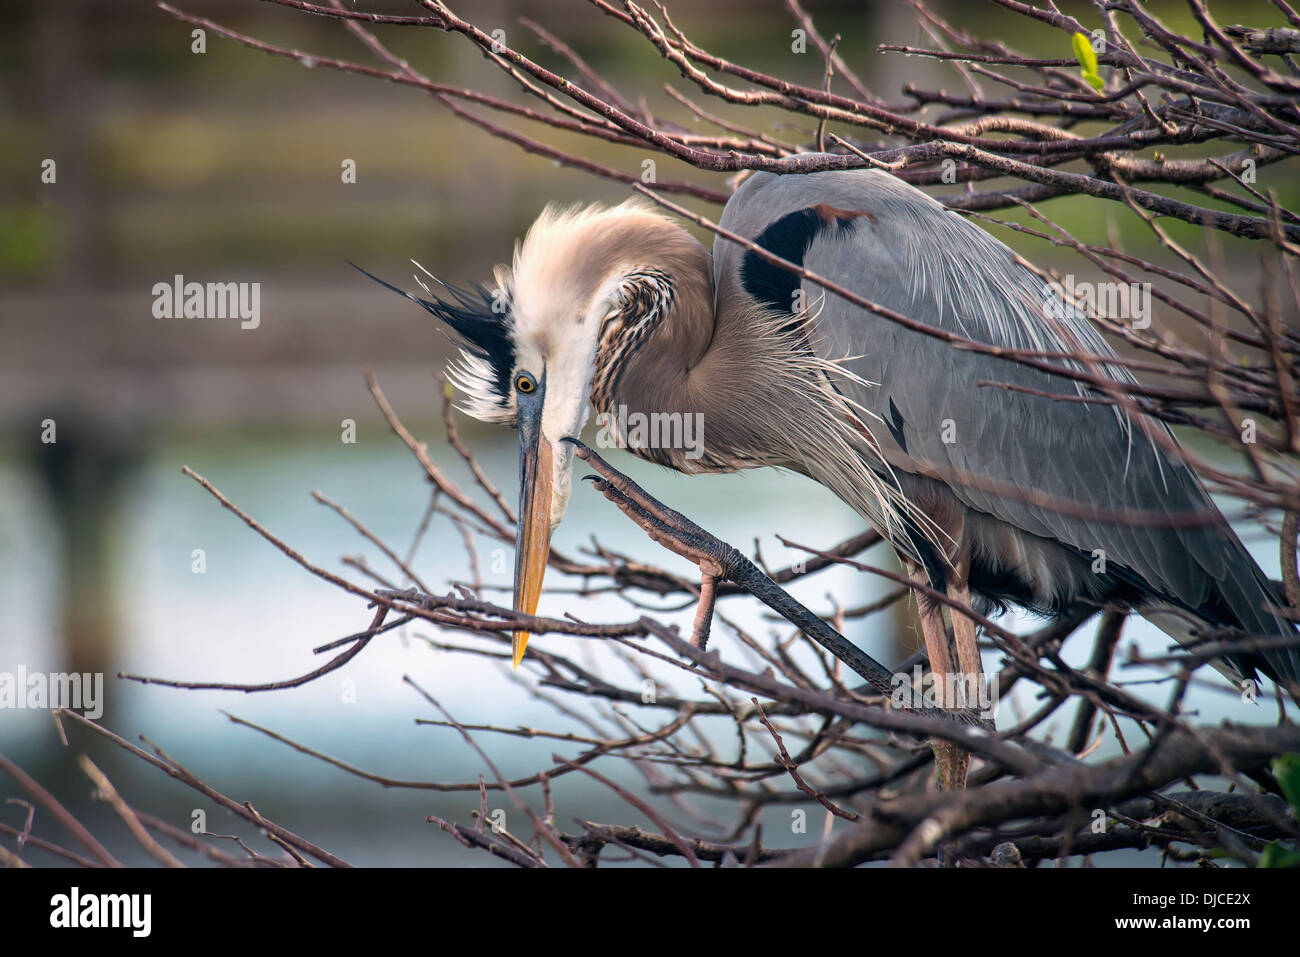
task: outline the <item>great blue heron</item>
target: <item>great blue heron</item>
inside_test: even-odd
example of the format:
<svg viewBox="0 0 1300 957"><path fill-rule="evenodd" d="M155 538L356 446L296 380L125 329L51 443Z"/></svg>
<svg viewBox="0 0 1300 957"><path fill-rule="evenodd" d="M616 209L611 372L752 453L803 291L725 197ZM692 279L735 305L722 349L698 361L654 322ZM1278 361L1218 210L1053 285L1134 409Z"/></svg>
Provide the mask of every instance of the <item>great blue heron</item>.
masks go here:
<svg viewBox="0 0 1300 957"><path fill-rule="evenodd" d="M671 448L625 436L634 454L683 472L730 471L764 465L796 470L828 487L891 541L915 580L985 614L1010 604L1057 616L1079 601L1135 608L1180 642L1204 626L1230 627L1255 635L1295 637L1295 628L1279 613L1268 581L1180 456L1172 432L1112 395L1133 381L1085 315L1059 297L1003 243L920 191L879 170L796 175L752 174L728 201L718 226L898 314L990 346L1044 353L1049 368L955 347L852 303L720 234L711 254L671 217L634 201L612 208L546 209L495 277L495 288L455 289L418 301L464 340L463 360L450 371L469 415L519 428L521 486L514 608L532 615L537 607L551 534L563 517L569 495L573 446L593 407L621 423L653 413L701 417L702 448ZM921 623L930 665L936 674L981 674L975 624L954 613L951 645L938 606L921 599ZM1300 670L1300 650L1293 646L1220 658L1215 666L1238 682L1259 670L1292 688ZM1054 374L1050 365L1103 377L1102 384ZM516 666L529 638L522 631L513 640Z"/></svg>

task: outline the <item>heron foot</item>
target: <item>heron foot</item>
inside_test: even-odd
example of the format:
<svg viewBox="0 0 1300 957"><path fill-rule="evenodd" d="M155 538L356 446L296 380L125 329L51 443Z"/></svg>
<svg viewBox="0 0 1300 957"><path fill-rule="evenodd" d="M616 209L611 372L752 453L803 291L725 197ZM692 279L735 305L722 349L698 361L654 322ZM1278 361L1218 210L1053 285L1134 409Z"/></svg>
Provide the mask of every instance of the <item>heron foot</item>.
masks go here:
<svg viewBox="0 0 1300 957"><path fill-rule="evenodd" d="M736 550L705 530L681 513L661 503L630 478L613 468L594 451L576 439L564 439L574 446L576 456L589 464L598 472L600 476L588 476L596 489L617 505L658 543L696 564L709 566L715 577L723 577L726 571L722 564L728 557L725 552Z"/></svg>
<svg viewBox="0 0 1300 957"><path fill-rule="evenodd" d="M703 650L707 647L716 595L716 582L728 576L724 563L730 565L734 549L706 531L681 513L664 505L646 492L631 479L611 467L591 449L578 441L568 439L575 447L575 454L598 471L599 476L588 476L595 488L613 502L658 544L698 565L701 574L700 599L692 634L692 643Z"/></svg>
<svg viewBox="0 0 1300 957"><path fill-rule="evenodd" d="M575 454L599 473L591 477L594 487L617 506L660 545L700 566L702 575L701 602L696 618L693 640L699 647L707 640L716 580L730 581L747 591L801 630L869 683L878 692L889 699L896 691L899 677L853 644L813 612L797 601L734 547L722 541L679 512L663 504L577 439L564 439L575 447ZM940 764L941 786L963 787L970 755L955 746L936 740L936 759ZM993 724L971 709L939 711L944 717L994 733Z"/></svg>
<svg viewBox="0 0 1300 957"><path fill-rule="evenodd" d="M605 462L596 452L575 439L565 439L575 446L575 454L600 474L594 480L595 487L617 505L659 544L699 565L707 586L709 578L733 582L788 620L864 679L878 692L888 697L896 688L893 672L863 652L810 610L797 601L734 547L717 538L679 512L662 504L633 481ZM712 590L705 586L709 608L711 613ZM697 634L702 620L697 616Z"/></svg>

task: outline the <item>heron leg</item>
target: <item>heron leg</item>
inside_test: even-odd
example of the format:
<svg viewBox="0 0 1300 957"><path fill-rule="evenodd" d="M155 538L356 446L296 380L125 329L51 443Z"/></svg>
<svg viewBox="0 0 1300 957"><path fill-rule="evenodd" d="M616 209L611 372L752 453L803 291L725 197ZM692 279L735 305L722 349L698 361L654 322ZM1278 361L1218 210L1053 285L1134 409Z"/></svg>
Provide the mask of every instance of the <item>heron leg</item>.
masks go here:
<svg viewBox="0 0 1300 957"><path fill-rule="evenodd" d="M918 593L918 611L931 672L939 693L945 696L950 677L955 674L953 663L954 655L941 610L935 602ZM970 762L970 754L956 744L933 737L930 742L934 754L940 790L964 790ZM928 586L930 582L925 569L909 564L909 576L919 584ZM948 706L952 703L941 699L941 704Z"/></svg>
<svg viewBox="0 0 1300 957"><path fill-rule="evenodd" d="M981 658L978 650L976 625L973 620L956 608L951 608L950 612L959 667L965 682L966 706L977 707L983 692L984 679ZM965 607L970 607L971 598L968 581L970 563L968 553L957 564L955 574L950 577L947 589L948 596Z"/></svg>
<svg viewBox="0 0 1300 957"><path fill-rule="evenodd" d="M717 574L721 571L713 563L700 563L701 579L699 602L693 628L692 643L701 650L706 650L711 628L711 624L716 595Z"/></svg>

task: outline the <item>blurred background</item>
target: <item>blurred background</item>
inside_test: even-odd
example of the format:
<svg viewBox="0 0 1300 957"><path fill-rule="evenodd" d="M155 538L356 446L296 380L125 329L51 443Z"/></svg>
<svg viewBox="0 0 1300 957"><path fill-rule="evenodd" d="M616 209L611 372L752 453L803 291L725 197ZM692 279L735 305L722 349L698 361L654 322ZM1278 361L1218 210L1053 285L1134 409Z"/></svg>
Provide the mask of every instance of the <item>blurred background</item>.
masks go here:
<svg viewBox="0 0 1300 957"><path fill-rule="evenodd" d="M431 813L468 823L478 795L381 789L228 722L222 708L373 772L419 781L472 781L486 769L453 731L413 724L437 716L401 679L409 674L463 721L580 729L532 693L529 678L487 660L432 651L420 626L385 635L342 671L300 689L270 694L183 691L117 680L118 671L195 681L261 682L293 677L321 664L311 648L366 627L370 615L360 603L310 576L260 539L180 471L187 464L311 560L356 579L341 556L374 550L309 494L319 488L404 553L428 502L428 487L408 451L388 430L364 387L363 370L373 368L400 416L463 487L473 484L443 439L439 382L450 344L426 314L350 269L347 259L409 288L412 257L453 282L486 279L547 201L623 200L627 189L538 159L460 122L422 92L268 56L208 33L205 54L192 53L191 28L147 3L7 2L0 19L0 672L105 672L105 724L131 741L142 732L214 786L355 864L493 864L423 821ZM775 534L825 548L861 530L860 519L814 483L770 471L686 480L614 452L613 462L744 550L757 540L773 567L794 559ZM74 754L86 748L128 801L183 826L204 807L210 831L240 831L238 824L155 770L74 728L72 748L62 747L47 712L0 710L0 748L45 784L125 860L143 860L124 828L90 796ZM662 114L691 122L662 86L681 79L641 38L579 3L488 0L461 11L548 66L559 62L518 21L528 15L559 35L623 91L641 91ZM877 42L928 43L908 4L812 0L807 8L874 92L897 103L903 83L960 83L933 61L875 54ZM677 24L708 50L809 84L821 82L821 57L791 52L792 22L780 1L669 4ZM368 52L338 23L247 0L176 0L179 7L269 42L369 63ZM518 89L459 37L390 27L379 35L429 77L518 100ZM188 281L261 283L261 326L242 330L237 320L156 319L152 287L179 274ZM573 555L591 542L679 568L593 492L578 486L555 545ZM1060 36L984 3L932 2L951 21L1041 55L1064 56ZM1152 239L1103 203L1069 199L1046 210L1079 237L1154 255ZM470 578L460 532L436 517L413 563L434 589ZM920 641L903 613L851 623L847 634L886 664L904 659ZM513 433L461 419L462 435L509 498L516 494ZM568 778L557 784L558 820L641 821L607 792ZM526 774L579 749L485 734L479 740L508 775ZM873 579L835 569L795 590L816 609L859 603L883 592ZM639 613L619 601L549 596L541 611L620 621ZM1246 291L1258 267L1256 251L1220 240L1212 252ZM1191 699L1207 717L1266 719L1231 695L1196 691ZM734 599L723 610L761 636L785 632ZM1059 253L1003 229L998 235L1044 266L1059 265ZM1277 575L1276 553L1253 526L1241 532L1268 574ZM590 156L639 174L642 155L601 145ZM811 138L772 113L743 119L799 142ZM1134 620L1125 634L1149 652L1165 647L1163 636ZM659 177L724 185L659 157ZM511 560L496 571L482 542L487 584L508 589ZM769 837L790 830L788 806L766 816ZM598 648L571 652L596 667L622 668ZM374 1L368 10L418 14L412 4ZM1174 238L1203 250L1198 232L1173 223ZM1169 25L1183 24L1183 6L1155 4ZM701 689L668 672L664 683L693 696ZM1067 645L1067 661L1086 659L1087 637ZM638 776L610 761L600 769L635 784ZM22 811L0 806L0 820L20 827ZM55 421L58 442L41 443L45 420ZM355 421L355 443L342 441L343 420ZM355 183L341 181L344 161L355 161ZM54 160L55 182L42 182L43 163ZM1136 851L1109 862L1142 863Z"/></svg>

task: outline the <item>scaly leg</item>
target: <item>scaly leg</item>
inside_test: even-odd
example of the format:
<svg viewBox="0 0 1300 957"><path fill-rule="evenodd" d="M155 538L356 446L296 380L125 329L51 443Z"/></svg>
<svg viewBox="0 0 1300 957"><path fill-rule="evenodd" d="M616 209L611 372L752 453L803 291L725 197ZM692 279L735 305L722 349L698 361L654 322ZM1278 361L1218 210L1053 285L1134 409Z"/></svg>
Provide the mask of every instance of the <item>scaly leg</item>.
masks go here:
<svg viewBox="0 0 1300 957"><path fill-rule="evenodd" d="M940 608L932 599L918 594L919 615L932 676L935 680L937 693L946 697L946 690L954 673L952 652L949 637ZM955 744L936 738L931 738L931 745L935 758L940 790L964 790L970 762L970 754ZM929 578L924 569L909 564L909 576L921 585L930 586ZM948 706L952 703L941 698L941 705Z"/></svg>
<svg viewBox="0 0 1300 957"><path fill-rule="evenodd" d="M977 644L976 623L955 608L950 611L959 666L968 692L966 707L978 707L984 681L982 663ZM971 599L968 583L970 561L967 554L957 565L956 572L949 581L947 593L953 600L969 606ZM975 700L968 700L973 696Z"/></svg>

